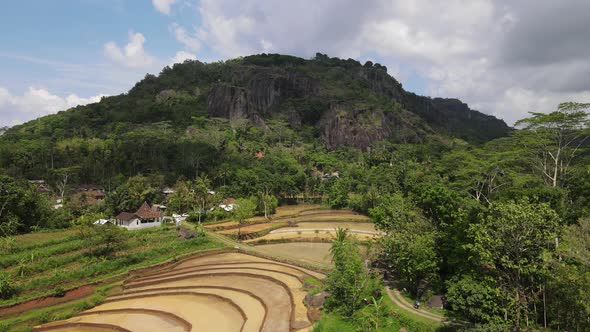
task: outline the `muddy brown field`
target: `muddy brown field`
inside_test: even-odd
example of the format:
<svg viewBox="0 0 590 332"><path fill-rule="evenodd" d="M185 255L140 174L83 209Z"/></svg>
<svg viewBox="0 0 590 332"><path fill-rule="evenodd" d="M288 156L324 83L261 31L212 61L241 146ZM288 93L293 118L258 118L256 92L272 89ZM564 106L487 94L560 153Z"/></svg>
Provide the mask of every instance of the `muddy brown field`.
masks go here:
<svg viewBox="0 0 590 332"><path fill-rule="evenodd" d="M289 243L283 243L259 245L257 248L261 248L270 255L276 255L287 256L325 265L331 265L331 257L329 251L330 247L330 243L321 243L291 242Z"/></svg>
<svg viewBox="0 0 590 332"><path fill-rule="evenodd" d="M189 259L158 271L134 276L124 283L124 292L108 298L104 303L67 320L55 322L36 327L35 331L225 331L259 332L257 331L294 331L306 329L312 324L308 317L308 310L303 301L307 293L304 288L304 279L309 278L324 279L323 274L295 266L241 253L231 252Z"/></svg>

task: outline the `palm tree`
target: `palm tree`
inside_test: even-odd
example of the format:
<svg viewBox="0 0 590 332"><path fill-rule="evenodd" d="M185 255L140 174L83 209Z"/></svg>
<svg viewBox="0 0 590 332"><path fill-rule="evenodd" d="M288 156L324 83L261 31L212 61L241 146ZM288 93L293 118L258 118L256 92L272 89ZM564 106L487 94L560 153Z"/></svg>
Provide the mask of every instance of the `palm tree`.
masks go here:
<svg viewBox="0 0 590 332"><path fill-rule="evenodd" d="M338 227L335 233L335 237L332 241L332 246L331 244L330 252L332 256L332 261L336 263L338 262L341 255L345 246L347 245L349 232L346 228Z"/></svg>

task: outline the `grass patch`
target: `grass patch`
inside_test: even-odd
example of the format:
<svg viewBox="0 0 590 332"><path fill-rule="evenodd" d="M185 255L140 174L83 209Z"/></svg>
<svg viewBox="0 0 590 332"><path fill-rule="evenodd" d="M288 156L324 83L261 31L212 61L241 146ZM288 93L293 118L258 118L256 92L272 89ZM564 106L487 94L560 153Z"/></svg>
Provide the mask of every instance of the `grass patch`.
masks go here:
<svg viewBox="0 0 590 332"><path fill-rule="evenodd" d="M79 313L102 303L105 299L108 292L112 289L120 286L121 282L116 282L98 287L95 293L85 298L57 305L50 307L37 309L17 314L10 318L0 320L0 331L10 331L21 332L30 331L33 326L59 320L67 319Z"/></svg>
<svg viewBox="0 0 590 332"><path fill-rule="evenodd" d="M57 240L51 240L44 243L30 245L22 248L20 247L15 248L13 253L8 255L4 255L0 259L0 267L5 269L21 262L33 262L42 258L50 257L78 249L84 246L84 242L77 236L70 236Z"/></svg>
<svg viewBox="0 0 590 332"><path fill-rule="evenodd" d="M342 331L346 332L367 331L380 331L385 332L394 331L398 331L403 328L412 332L445 332L456 331L456 328L431 321L403 310L398 307L384 294L383 302L387 309L387 314L379 318L379 328L377 329L368 326L370 306L364 308L357 312L353 318L346 318L334 313L325 313L313 328L312 332L321 332Z"/></svg>
<svg viewBox="0 0 590 332"><path fill-rule="evenodd" d="M286 223L281 222L277 222L271 224L265 223L265 225L269 225L269 227L255 232L247 233L241 233L239 241L240 240L246 240L261 237L269 233L274 230L288 226L288 224ZM238 232L236 228L235 232L227 234L222 234L229 237L235 240L238 240Z"/></svg>
<svg viewBox="0 0 590 332"><path fill-rule="evenodd" d="M446 317L448 316L448 311L444 309L436 308L430 308L425 305L427 299L425 298L421 300L420 310ZM405 300L409 303L414 303L414 299L412 298L410 293L406 290L401 290L400 292Z"/></svg>
<svg viewBox="0 0 590 332"><path fill-rule="evenodd" d="M308 278L304 278L305 286L305 291L309 294L313 296L319 293L324 289L324 285L323 282L315 278L311 277L306 277Z"/></svg>
<svg viewBox="0 0 590 332"><path fill-rule="evenodd" d="M311 332L332 332L336 331L341 332L358 332L357 326L353 322L349 321L338 315L334 314L323 314L320 320L317 322Z"/></svg>
<svg viewBox="0 0 590 332"><path fill-rule="evenodd" d="M322 281L319 280L315 278L309 277L305 278L304 277L304 282L308 283L312 285L319 286L323 285Z"/></svg>
<svg viewBox="0 0 590 332"><path fill-rule="evenodd" d="M33 247L44 246L51 242L53 243L57 243L65 238L72 236L76 236L76 230L61 230L41 231L14 236L18 247L24 249Z"/></svg>
<svg viewBox="0 0 590 332"><path fill-rule="evenodd" d="M400 322L404 322L408 324L412 324L415 326L421 329L417 331L441 331L440 328L444 327L444 324L431 320L398 307L387 295L384 290L383 293L384 300L383 300L395 315ZM413 301L409 302L413 304ZM414 330L408 329L412 331Z"/></svg>
<svg viewBox="0 0 590 332"><path fill-rule="evenodd" d="M8 305L18 303L29 299L52 294L55 285L60 285L65 291L86 284L96 282L111 276L117 275L136 268L152 265L188 253L206 249L219 248L225 245L208 237L200 237L182 241L177 239L178 235L175 229L162 227L135 231L126 231L123 245L110 257L88 257L82 250L61 256L55 256L57 252L61 252L67 249L73 251L85 248L82 240L74 240L58 245L50 244L48 252L52 252L55 257L47 259L35 259L23 267L27 270L17 269L12 270L13 283L22 291L12 298L0 301L0 305ZM37 248L30 250L24 250L18 254L25 257L29 256L33 252L42 252L44 248ZM40 254L44 257L51 257L46 254Z"/></svg>

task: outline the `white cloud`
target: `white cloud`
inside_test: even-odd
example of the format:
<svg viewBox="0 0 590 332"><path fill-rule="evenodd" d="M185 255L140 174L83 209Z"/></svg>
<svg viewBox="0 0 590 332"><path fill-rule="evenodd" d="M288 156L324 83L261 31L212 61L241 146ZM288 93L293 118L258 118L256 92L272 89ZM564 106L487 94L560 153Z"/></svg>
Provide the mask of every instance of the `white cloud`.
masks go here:
<svg viewBox="0 0 590 332"><path fill-rule="evenodd" d="M419 74L427 83L428 92L435 96L459 98L481 111L503 118L510 124L530 111L552 111L559 102L570 100L589 102L590 86L590 46L587 42L588 23L590 19L590 2L539 0L510 1L506 0L453 0L434 2L430 0L372 0L362 1L352 0L330 1L303 0L287 2L272 2L256 0L200 0L198 4L201 22L198 38L203 46L213 50L220 57L225 58L264 52L285 53L308 57L318 52L346 58L378 58L396 72L401 68ZM561 22L557 26L546 22Z"/></svg>
<svg viewBox="0 0 590 332"><path fill-rule="evenodd" d="M154 61L153 57L146 53L143 47L143 45L146 39L141 33L134 33L132 30L129 34L129 43L125 45L124 49L122 49L113 42L109 42L104 45L104 52L111 60L128 67L143 67L151 65Z"/></svg>
<svg viewBox="0 0 590 332"><path fill-rule="evenodd" d="M163 14L168 15L170 15L171 11L171 7L175 2L176 4L177 0L152 0L152 3L156 10Z"/></svg>
<svg viewBox="0 0 590 332"><path fill-rule="evenodd" d="M31 87L21 95L12 95L6 88L0 87L0 126L10 126L14 125L63 110L80 105L98 102L105 95L101 94L93 97L85 98L72 94L65 97L61 97L53 94L46 89Z"/></svg>
<svg viewBox="0 0 590 332"><path fill-rule="evenodd" d="M178 51L175 55L171 60L170 65L172 65L176 63L182 63L186 60L196 60L196 55L185 51Z"/></svg>
<svg viewBox="0 0 590 332"><path fill-rule="evenodd" d="M182 27L177 24L178 23L174 23L170 25L171 32L172 30L177 41L181 43L190 50L195 52L199 50L201 46L201 42L196 33L195 34L191 34Z"/></svg>

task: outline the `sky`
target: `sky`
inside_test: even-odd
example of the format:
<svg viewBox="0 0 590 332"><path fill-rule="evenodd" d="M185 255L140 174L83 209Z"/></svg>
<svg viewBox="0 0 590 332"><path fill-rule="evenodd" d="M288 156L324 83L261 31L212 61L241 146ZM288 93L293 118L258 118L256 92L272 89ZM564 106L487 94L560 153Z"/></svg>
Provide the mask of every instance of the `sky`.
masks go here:
<svg viewBox="0 0 590 332"><path fill-rule="evenodd" d="M338 57L377 62L386 65L390 74L402 83L406 90L434 97L460 98L472 108L503 119L510 125L530 112L551 112L562 101L590 102L590 0L412 0L160 0L19 0L0 3L0 126L10 126L75 106L99 101L102 96L124 93L148 73L158 74L164 66L190 59L210 62L258 53L281 53L310 58L319 52Z"/></svg>

